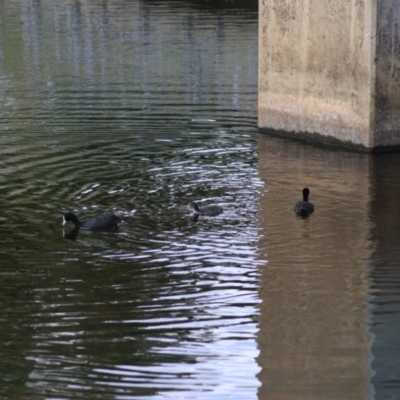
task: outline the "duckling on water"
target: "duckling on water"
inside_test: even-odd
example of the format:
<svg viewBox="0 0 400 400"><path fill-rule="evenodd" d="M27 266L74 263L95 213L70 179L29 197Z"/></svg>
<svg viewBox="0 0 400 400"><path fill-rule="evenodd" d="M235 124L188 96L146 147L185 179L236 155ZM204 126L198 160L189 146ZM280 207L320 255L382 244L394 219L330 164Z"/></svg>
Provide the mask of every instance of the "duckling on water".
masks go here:
<svg viewBox="0 0 400 400"><path fill-rule="evenodd" d="M313 203L309 202L308 199L310 192L309 188L304 188L302 192L303 194L303 201L300 201L295 204L293 209L295 213L302 216L306 216L314 212L315 208Z"/></svg>
<svg viewBox="0 0 400 400"><path fill-rule="evenodd" d="M223 208L221 206L215 205L210 205L202 207L199 207L197 203L194 201L190 202L190 203L188 207L192 210L194 214L197 214L207 216L215 216L223 212Z"/></svg>
<svg viewBox="0 0 400 400"><path fill-rule="evenodd" d="M73 213L69 212L63 216L63 226L69 221L73 223L77 229L96 230L101 230L114 229L118 227L119 222L121 222L120 218L113 214L110 214L99 217L92 220L80 222L76 216Z"/></svg>

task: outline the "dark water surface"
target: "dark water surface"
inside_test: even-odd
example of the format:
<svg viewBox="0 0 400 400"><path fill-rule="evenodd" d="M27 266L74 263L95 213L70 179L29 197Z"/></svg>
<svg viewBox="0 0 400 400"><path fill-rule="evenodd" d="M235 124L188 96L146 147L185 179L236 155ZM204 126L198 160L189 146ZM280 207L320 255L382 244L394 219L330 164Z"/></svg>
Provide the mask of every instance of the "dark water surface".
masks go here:
<svg viewBox="0 0 400 400"><path fill-rule="evenodd" d="M168 399L400 399L400 307L399 248L400 154L372 156L308 145L257 134L257 1L71 1L0 1L0 306L0 398L27 399ZM84 220L112 211L124 220L118 232L82 232L71 236L72 226L61 227L62 214L71 210ZM223 215L194 221L185 206L193 199L202 204L219 203L224 207ZM291 207L308 185L317 210L308 220L295 217Z"/></svg>
<svg viewBox="0 0 400 400"><path fill-rule="evenodd" d="M258 178L256 146L257 16L255 9L208 9L189 2L110 1L96 2L62 1L17 1L0 3L0 107L1 111L0 166L1 241L0 398L178 398L185 395L225 398L254 398L259 387L256 343L259 266L258 249L257 199L262 186ZM70 240L63 238L73 227L62 230L62 213L72 211L84 219L112 211L125 221L117 233L81 232ZM226 210L220 217L192 221L186 207L190 200L220 203Z"/></svg>

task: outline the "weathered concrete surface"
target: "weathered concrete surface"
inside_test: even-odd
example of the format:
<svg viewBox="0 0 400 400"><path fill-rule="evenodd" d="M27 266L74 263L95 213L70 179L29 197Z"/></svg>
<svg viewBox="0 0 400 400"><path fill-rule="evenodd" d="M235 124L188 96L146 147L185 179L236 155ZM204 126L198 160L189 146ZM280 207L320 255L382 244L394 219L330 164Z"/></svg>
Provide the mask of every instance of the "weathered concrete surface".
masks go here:
<svg viewBox="0 0 400 400"><path fill-rule="evenodd" d="M379 146L391 146L400 144L400 28L400 5L399 1L391 0L380 0L377 6L377 32L376 55L375 116L375 144Z"/></svg>
<svg viewBox="0 0 400 400"><path fill-rule="evenodd" d="M259 127L304 136L317 134L318 139L335 138L343 143L362 147L369 150L400 145L400 3L392 0L354 0L260 0L259 49Z"/></svg>

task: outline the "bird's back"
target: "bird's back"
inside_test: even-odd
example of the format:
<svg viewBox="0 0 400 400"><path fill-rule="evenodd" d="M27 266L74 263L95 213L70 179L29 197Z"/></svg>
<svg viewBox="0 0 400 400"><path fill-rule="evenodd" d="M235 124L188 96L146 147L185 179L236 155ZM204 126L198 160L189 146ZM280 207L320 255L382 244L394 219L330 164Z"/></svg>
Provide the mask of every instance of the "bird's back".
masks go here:
<svg viewBox="0 0 400 400"><path fill-rule="evenodd" d="M113 214L108 214L110 215L105 215L89 221L83 222L82 222L80 227L83 229L95 230L108 229L115 228L117 227L119 222L121 222L120 218Z"/></svg>
<svg viewBox="0 0 400 400"><path fill-rule="evenodd" d="M314 205L310 202L306 201L300 201L296 203L294 207L294 211L298 214L305 215L313 213L315 209Z"/></svg>
<svg viewBox="0 0 400 400"><path fill-rule="evenodd" d="M221 206L215 205L210 205L202 208L200 208L200 212L202 215L209 216L214 216L219 214L223 212L223 210Z"/></svg>

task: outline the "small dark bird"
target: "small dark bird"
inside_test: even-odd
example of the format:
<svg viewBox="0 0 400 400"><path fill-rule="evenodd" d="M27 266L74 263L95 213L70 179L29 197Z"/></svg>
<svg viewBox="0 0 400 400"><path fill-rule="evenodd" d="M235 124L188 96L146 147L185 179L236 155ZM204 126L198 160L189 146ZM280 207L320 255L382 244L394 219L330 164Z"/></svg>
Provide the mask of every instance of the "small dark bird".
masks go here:
<svg viewBox="0 0 400 400"><path fill-rule="evenodd" d="M314 204L308 201L308 196L309 198L310 191L308 188L304 188L302 192L303 194L303 201L300 201L295 204L293 209L295 213L301 216L307 216L312 213L313 213L315 209Z"/></svg>
<svg viewBox="0 0 400 400"><path fill-rule="evenodd" d="M188 207L192 210L194 214L197 214L207 216L215 216L223 212L223 208L221 206L215 205L210 205L202 207L199 207L197 203L193 201L191 201Z"/></svg>
<svg viewBox="0 0 400 400"><path fill-rule="evenodd" d="M69 212L63 216L63 225L70 221L74 224L75 228L79 229L94 230L110 230L118 228L118 224L122 221L116 215L112 214L102 216L88 221L80 222L76 216L73 213Z"/></svg>

